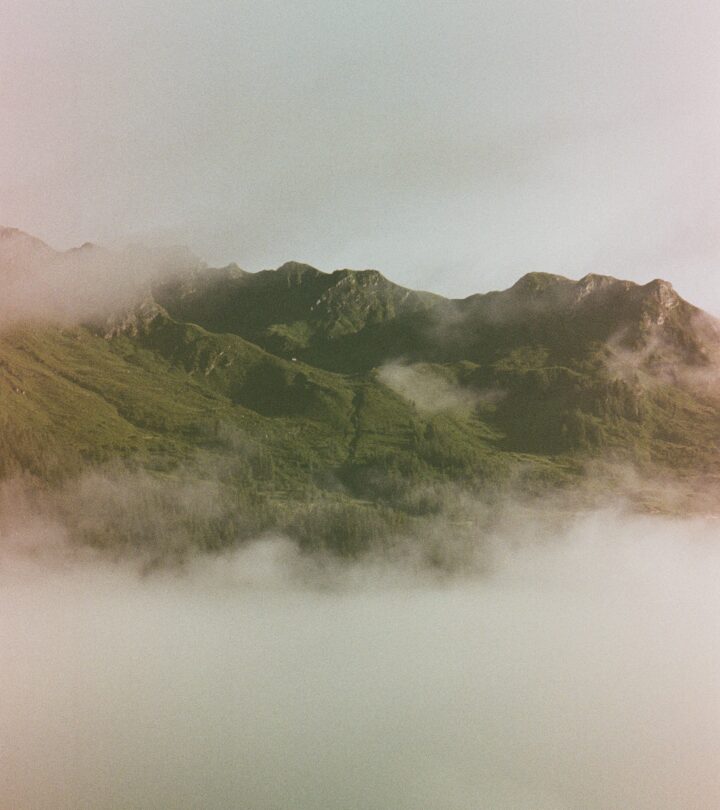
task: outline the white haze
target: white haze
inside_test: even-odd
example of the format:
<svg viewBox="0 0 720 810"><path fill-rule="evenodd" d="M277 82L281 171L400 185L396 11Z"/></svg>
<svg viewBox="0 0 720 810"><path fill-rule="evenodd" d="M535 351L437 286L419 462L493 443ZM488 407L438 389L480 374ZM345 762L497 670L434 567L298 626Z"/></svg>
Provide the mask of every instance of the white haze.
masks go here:
<svg viewBox="0 0 720 810"><path fill-rule="evenodd" d="M391 362L379 367L378 374L379 380L414 405L422 413L433 413L448 410L469 410L480 404L497 404L505 394L499 389L474 390L460 385L444 374L441 368L419 363L412 364L400 362Z"/></svg>
<svg viewBox="0 0 720 810"><path fill-rule="evenodd" d="M0 299L0 324L4 326L21 321L42 320L71 324L88 319L121 316L148 297L152 284L170 275L202 266L201 262L184 248L173 248L147 244L109 248L89 244L64 252L55 251L40 240L18 231L0 227L0 274L2 278L2 295Z"/></svg>
<svg viewBox="0 0 720 810"><path fill-rule="evenodd" d="M104 243L149 234L190 247L214 265L235 261L252 271L298 258L324 268L375 266L400 283L457 296L508 286L526 270L544 270L579 277L592 270L643 281L667 276L683 295L718 313L720 290L714 277L720 253L717 143L720 133L718 38L720 10L712 0L654 0L558 2L551 0L452 0L446 3L387 0L243 3L232 0L151 0L50 2L5 0L0 37L0 224L16 225L64 249L88 240Z"/></svg>
<svg viewBox="0 0 720 810"><path fill-rule="evenodd" d="M226 557L203 557L179 571L140 576L130 565L69 553L60 529L40 518L4 529L0 574L0 790L3 806L39 810L185 808L329 810L520 810L697 809L720 806L720 705L717 676L720 667L720 550L717 523L630 516L618 511L582 516L557 535L536 521L515 522L498 541L491 571L448 579L389 563L341 565L303 559L287 541L267 538Z"/></svg>

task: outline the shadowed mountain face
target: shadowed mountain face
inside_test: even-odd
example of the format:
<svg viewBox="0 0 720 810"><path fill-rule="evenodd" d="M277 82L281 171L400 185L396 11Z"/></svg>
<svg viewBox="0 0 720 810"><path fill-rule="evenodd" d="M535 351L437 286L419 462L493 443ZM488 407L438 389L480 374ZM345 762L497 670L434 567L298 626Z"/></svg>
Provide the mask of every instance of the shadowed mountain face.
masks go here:
<svg viewBox="0 0 720 810"><path fill-rule="evenodd" d="M389 354L395 356L411 349L419 333L443 299L434 295L408 290L392 283L375 270L356 271L339 270L329 275L309 266L291 262L274 271L246 274L234 267L208 273L196 273L155 289L156 298L173 317L194 322L211 331L235 333L281 356L302 358L329 369L344 371L367 370Z"/></svg>
<svg viewBox="0 0 720 810"><path fill-rule="evenodd" d="M576 282L560 276L530 272L508 290L472 296L460 301L398 287L376 271L338 271L328 275L306 265L289 263L276 270L249 275L235 268L196 274L158 287L155 297L173 317L196 323L211 331L231 332L253 341L280 356L301 358L331 370L349 372L364 371L399 356L411 361L491 363L513 350L529 345L542 347L555 362L585 358L603 342L635 351L660 346L681 363L705 365L719 343L717 322L680 298L668 283L657 279L643 286L605 276L589 275Z"/></svg>
<svg viewBox="0 0 720 810"><path fill-rule="evenodd" d="M214 481L220 502L202 542L214 548L249 533L277 527L312 544L336 544L343 553L363 546L374 534L400 530L407 522L441 508L449 486L480 493L512 479L528 492L581 481L588 464L621 463L654 476L679 475L695 489L720 477L718 367L720 332L717 321L681 299L668 283L658 280L642 285L593 274L578 280L530 272L509 289L455 300L399 287L374 270L325 273L297 262L252 275L237 268L207 269L194 260L163 257L146 273L133 257L137 283L132 304L112 307L107 300L58 325L52 311L27 309L32 290L23 290L23 319L8 320L0 336L0 475L24 474L57 487L87 469L119 463L163 480ZM125 260L93 246L60 255L20 231L0 230L0 268L6 277L40 279L61 269L71 291L74 267L80 268L83 287L91 287ZM319 500L324 505L312 522L305 507ZM82 524L98 543L96 522ZM658 498L642 495L638 500L658 507Z"/></svg>

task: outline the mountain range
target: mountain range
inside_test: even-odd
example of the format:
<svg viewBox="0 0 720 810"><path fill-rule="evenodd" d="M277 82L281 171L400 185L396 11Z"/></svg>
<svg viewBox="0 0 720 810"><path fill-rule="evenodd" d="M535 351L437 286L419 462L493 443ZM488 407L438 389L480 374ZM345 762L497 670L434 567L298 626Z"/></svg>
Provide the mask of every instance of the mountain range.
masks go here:
<svg viewBox="0 0 720 810"><path fill-rule="evenodd" d="M143 476L145 495L135 494L130 510L144 497L182 513L181 524L208 547L221 547L243 536L279 529L304 541L351 553L445 508L449 491L483 496L511 486L540 498L562 489L592 490L604 469L603 487L623 492L641 508L669 509L668 487L646 483L673 481L672 492L684 491L681 509L708 509L697 493L713 492L720 473L720 322L681 298L668 282L657 279L643 285L593 273L576 280L546 273L527 273L508 289L455 300L398 286L375 270L325 272L296 262L253 274L236 267L209 268L186 254L116 254L91 245L62 254L18 230L0 228L0 273L6 280L6 302L0 308L0 475L32 481L46 493L64 493L56 503L91 542L109 543L123 505L106 489L104 511L115 516L115 526L78 501L79 482L95 470L111 476ZM212 506L189 512L175 493L167 504L169 485L199 491L210 485ZM94 292L79 309L51 305L76 293L75 277ZM114 286L127 261L133 283L114 299L96 291ZM127 543L145 543L124 522Z"/></svg>

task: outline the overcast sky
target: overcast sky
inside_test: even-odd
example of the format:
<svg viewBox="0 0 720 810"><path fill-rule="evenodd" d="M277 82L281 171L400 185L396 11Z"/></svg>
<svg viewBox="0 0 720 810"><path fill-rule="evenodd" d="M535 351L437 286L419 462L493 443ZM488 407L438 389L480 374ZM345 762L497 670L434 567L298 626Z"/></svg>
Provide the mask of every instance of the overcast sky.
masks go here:
<svg viewBox="0 0 720 810"><path fill-rule="evenodd" d="M457 296L507 286L525 271L542 270L578 277L591 270L644 281L665 276L690 300L720 313L720 54L720 8L715 1L505 0L258 2L235 0L73 0L0 0L0 222L32 232L57 247L149 237L187 245L212 264L234 261L251 271L297 258L323 268L376 267L397 282Z"/></svg>

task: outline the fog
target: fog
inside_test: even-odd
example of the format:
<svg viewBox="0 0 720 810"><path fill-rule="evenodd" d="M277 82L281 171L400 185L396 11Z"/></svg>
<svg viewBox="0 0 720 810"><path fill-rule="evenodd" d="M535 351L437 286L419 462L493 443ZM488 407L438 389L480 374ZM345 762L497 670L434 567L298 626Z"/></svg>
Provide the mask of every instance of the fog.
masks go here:
<svg viewBox="0 0 720 810"><path fill-rule="evenodd" d="M490 566L449 576L398 561L341 562L304 556L283 538L264 538L225 555L198 557L182 567L141 574L131 560L119 562L68 546L60 526L39 518L4 526L0 574L0 791L3 806L30 808L279 808L446 809L706 808L720 805L720 706L717 677L720 665L720 552L717 522L632 516L615 509L576 516L562 530L552 530L539 519L511 523L495 532Z"/></svg>
<svg viewBox="0 0 720 810"><path fill-rule="evenodd" d="M480 404L495 404L503 398L504 392L497 388L479 390L461 386L438 368L419 363L413 364L398 362L390 362L382 365L378 371L378 378L387 386L410 402L422 413L433 413L448 410L470 410Z"/></svg>
<svg viewBox="0 0 720 810"><path fill-rule="evenodd" d="M172 275L202 266L201 261L185 248L171 248L154 244L116 246L112 248L87 243L78 248L63 252L55 250L37 238L16 229L2 227L0 222L0 269L2 273L3 293L0 303L0 323L4 326L24 321L46 320L73 325L80 321L122 315L148 298L152 284Z"/></svg>

